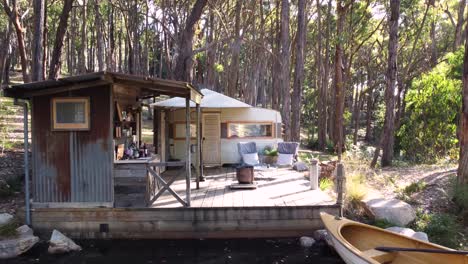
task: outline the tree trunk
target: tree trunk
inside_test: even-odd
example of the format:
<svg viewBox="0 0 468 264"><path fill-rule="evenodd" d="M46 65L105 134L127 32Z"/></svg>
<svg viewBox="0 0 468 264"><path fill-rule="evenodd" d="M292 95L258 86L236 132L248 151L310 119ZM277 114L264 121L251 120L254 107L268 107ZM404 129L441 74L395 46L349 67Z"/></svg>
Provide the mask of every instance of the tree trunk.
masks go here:
<svg viewBox="0 0 468 264"><path fill-rule="evenodd" d="M82 12L81 31L81 43L78 56L78 71L81 75L82 74L86 73L86 59L87 39L87 0L83 0ZM98 31L100 31L99 29L98 27Z"/></svg>
<svg viewBox="0 0 468 264"><path fill-rule="evenodd" d="M325 150L326 142L327 104L327 95L328 81L327 83L328 76L325 75L324 70L324 66L322 58L322 36L321 9L320 0L317 0L317 20L317 54L316 58L317 62L317 87L319 94L317 102L318 114L318 146L319 150ZM326 34L328 34L329 27L327 24L327 29ZM327 51L328 53L328 47L326 47ZM328 13L327 15L327 21L328 19ZM325 60L329 60L326 57Z"/></svg>
<svg viewBox="0 0 468 264"><path fill-rule="evenodd" d="M281 42L280 25L280 12L279 10L280 0L277 0L276 3L275 20L275 24L276 28L273 30L273 23L271 24L272 32L276 32L275 37L272 38L273 41L272 46L274 47L273 51L272 73L272 85L270 94L272 107L275 110L280 110L280 91L281 87L279 74L281 69L280 58L281 54L281 45L280 40Z"/></svg>
<svg viewBox="0 0 468 264"><path fill-rule="evenodd" d="M365 140L367 143L371 142L372 138L372 125L373 107L373 89L369 91L367 95L366 110L366 125Z"/></svg>
<svg viewBox="0 0 468 264"><path fill-rule="evenodd" d="M298 10L297 25L296 46L296 50L295 73L294 80L292 101L291 130L291 140L295 142L300 142L301 118L301 110L302 96L304 77L304 54L306 42L306 21L305 16L306 4L305 0L298 0Z"/></svg>
<svg viewBox="0 0 468 264"><path fill-rule="evenodd" d="M15 0L12 1L13 5L12 9L9 7L7 1L3 0L3 4L5 11L13 24L15 28L17 37L17 46L20 57L22 70L23 80L25 84L31 81L28 71L28 65L24 35L25 30L20 22L20 18L18 10L17 1Z"/></svg>
<svg viewBox="0 0 468 264"><path fill-rule="evenodd" d="M285 131L284 140L287 141L291 141L291 109L290 78L290 47L289 24L290 16L289 11L290 9L289 4L289 0L281 0L281 33L280 37L281 41L281 53L280 62L281 66L280 73L280 89L282 93L281 108L283 124L284 124L284 133Z"/></svg>
<svg viewBox="0 0 468 264"><path fill-rule="evenodd" d="M435 67L437 65L438 61L438 55L436 37L436 28L435 21L436 20L432 19L431 24L430 34L431 40L431 58L430 56L431 67Z"/></svg>
<svg viewBox="0 0 468 264"><path fill-rule="evenodd" d="M206 72L207 70L206 79L206 85L208 89L215 90L215 75L216 45L215 46L207 50L207 66ZM214 12L212 8L210 8L209 15L209 20L208 22L209 26L208 28L207 43L212 43L214 39L215 23L215 16Z"/></svg>
<svg viewBox="0 0 468 264"><path fill-rule="evenodd" d="M454 51L457 50L460 45L462 45L462 36L464 20L464 16L466 3L466 0L460 0L459 2L458 11L457 22L455 30L455 32Z"/></svg>
<svg viewBox="0 0 468 264"><path fill-rule="evenodd" d="M319 123L319 129L322 129L323 131L318 133L325 133L322 135L323 145L321 149L324 150L327 144L326 135L327 131L330 131L328 135L333 135L333 121L332 123L334 113L333 110L334 108L332 103L331 105L331 98L332 98L329 94L329 89L333 87L329 85L330 77L330 43L331 23L332 25L331 16L332 2L333 1L329 0L327 6L326 26L325 37L325 54L323 62L324 68L323 82L321 87L324 89L324 93L321 99L326 102L323 107L325 112L324 115L325 116L322 124Z"/></svg>
<svg viewBox="0 0 468 264"><path fill-rule="evenodd" d="M335 57L335 104L334 127L334 134L333 134L335 150L336 150L339 161L341 158L343 147L343 125L344 103L344 91L343 68L343 55L342 40L340 40L344 34L344 22L346 14L347 7L343 5L343 0L337 0L337 13L338 17L337 26L337 32L338 40L336 44Z"/></svg>
<svg viewBox="0 0 468 264"><path fill-rule="evenodd" d="M460 130L459 136L460 138L460 152L459 165L457 173L457 179L458 185L463 185L465 188L465 191L468 183L468 38L465 43L465 48L462 79L463 83L462 100L462 108ZM468 210L464 208L463 213L463 217L466 225L468 221ZM466 33L468 33L468 27L466 27Z"/></svg>
<svg viewBox="0 0 468 264"><path fill-rule="evenodd" d="M45 0L34 0L33 6L34 8L34 32L33 41L32 64L32 81L38 81L43 80L43 74L45 65L44 64L44 51L43 53L44 47L44 32L45 10Z"/></svg>
<svg viewBox="0 0 468 264"><path fill-rule="evenodd" d="M190 82L193 78L192 73L193 64L192 57L192 51L193 39L195 31L195 25L199 20L203 11L203 10L207 3L207 0L197 0L193 7L189 16L187 19L185 27L181 34L179 41L179 55L177 58L175 69L175 79L177 80L186 81Z"/></svg>
<svg viewBox="0 0 468 264"><path fill-rule="evenodd" d="M3 37L1 37L0 38L2 38L2 44L0 47L0 89L3 87L4 81L8 76L7 62L8 58L8 52L10 49L10 44L11 46L10 40L12 32L12 24L10 21L7 25L6 29L2 32ZM4 73L6 72L7 74Z"/></svg>
<svg viewBox="0 0 468 264"><path fill-rule="evenodd" d="M104 43L103 30L103 23L101 14L99 9L99 5L97 1L94 3L95 19L95 25L97 29L96 31L97 39L97 49L98 69L100 71L104 71L106 70L106 66L104 56L105 56L104 52L104 47L105 47Z"/></svg>
<svg viewBox="0 0 468 264"><path fill-rule="evenodd" d="M241 46L240 27L241 19L242 1L241 0L237 0L236 3L234 33L235 38L231 48L232 52L231 62L229 68L228 86L228 90L227 96L235 97L238 90L237 86L239 77L239 64L240 58L239 58Z"/></svg>
<svg viewBox="0 0 468 264"><path fill-rule="evenodd" d="M395 89L397 69L398 36L398 22L400 10L400 0L391 0L390 4L391 14L389 24L389 35L388 54L387 77L386 79L385 102L386 107L384 125L379 146L382 148L382 157L381 161L382 167L391 166L394 153L394 147L395 105ZM376 153L374 155L374 159L371 166L375 166L376 160L380 151L377 147Z"/></svg>
<svg viewBox="0 0 468 264"><path fill-rule="evenodd" d="M49 79L57 79L60 71L61 65L61 56L64 39L65 34L67 30L68 22L69 15L72 8L73 0L64 0L64 4L60 18L59 23L56 34L52 56L49 72Z"/></svg>
<svg viewBox="0 0 468 264"><path fill-rule="evenodd" d="M116 67L115 52L115 39L114 12L114 7L112 4L109 14L109 54L110 70L114 72L116 71Z"/></svg>

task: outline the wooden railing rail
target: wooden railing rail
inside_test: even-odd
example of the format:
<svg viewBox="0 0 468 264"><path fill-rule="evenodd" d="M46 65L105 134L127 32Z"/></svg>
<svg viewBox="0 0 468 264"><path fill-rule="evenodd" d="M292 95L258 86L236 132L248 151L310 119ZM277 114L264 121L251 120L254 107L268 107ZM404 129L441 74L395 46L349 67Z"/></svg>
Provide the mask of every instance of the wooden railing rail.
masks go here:
<svg viewBox="0 0 468 264"><path fill-rule="evenodd" d="M181 203L184 206L188 206L188 204L185 200L180 197L178 193L173 190L170 186L181 174L185 172L185 167L186 163L184 162L151 162L147 163L147 193L146 198L147 202L147 206L151 206L166 190L175 197L177 201ZM178 172L171 178L166 182L162 177L160 173L160 167L181 167Z"/></svg>

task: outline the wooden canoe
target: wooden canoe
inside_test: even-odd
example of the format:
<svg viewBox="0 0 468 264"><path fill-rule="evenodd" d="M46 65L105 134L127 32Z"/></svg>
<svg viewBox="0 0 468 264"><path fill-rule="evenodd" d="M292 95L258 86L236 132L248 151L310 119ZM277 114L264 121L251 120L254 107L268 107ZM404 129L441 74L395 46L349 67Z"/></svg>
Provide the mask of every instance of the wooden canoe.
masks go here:
<svg viewBox="0 0 468 264"><path fill-rule="evenodd" d="M337 218L329 214L321 212L321 218L329 234L331 242L337 252L347 264L361 264L368 263L377 264L381 263L404 264L409 263L416 264L421 263L464 264L468 264L468 255L461 255L437 253L409 252L387 252L376 250L375 247L388 247L411 248L424 249L447 250L451 251L451 249L435 244L411 238L372 226L360 223L343 218Z"/></svg>

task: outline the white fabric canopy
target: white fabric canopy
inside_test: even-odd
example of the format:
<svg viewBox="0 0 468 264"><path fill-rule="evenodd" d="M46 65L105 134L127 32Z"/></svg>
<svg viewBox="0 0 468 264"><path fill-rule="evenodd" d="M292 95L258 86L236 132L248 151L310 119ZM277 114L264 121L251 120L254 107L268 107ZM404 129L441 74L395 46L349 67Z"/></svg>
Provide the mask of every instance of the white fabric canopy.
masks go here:
<svg viewBox="0 0 468 264"><path fill-rule="evenodd" d="M205 108L249 108L253 106L247 104L236 99L230 97L208 89L202 89L201 92L203 96L200 107ZM158 102L151 104L152 107L179 108L185 108L185 98L175 97L170 99ZM195 104L190 100L190 107L195 107Z"/></svg>

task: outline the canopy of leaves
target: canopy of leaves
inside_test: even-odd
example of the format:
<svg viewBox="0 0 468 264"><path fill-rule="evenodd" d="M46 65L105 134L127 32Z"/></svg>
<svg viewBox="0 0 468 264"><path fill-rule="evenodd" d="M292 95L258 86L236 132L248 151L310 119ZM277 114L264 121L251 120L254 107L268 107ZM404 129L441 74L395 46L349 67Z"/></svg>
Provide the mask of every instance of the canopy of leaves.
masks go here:
<svg viewBox="0 0 468 264"><path fill-rule="evenodd" d="M413 81L406 97L407 110L407 114L403 124L398 132L399 145L404 157L416 162L431 162L451 154L451 158L456 158L457 136L457 126L459 113L461 106L461 82L460 78L463 56L463 50L460 50L455 53L451 53L446 56L446 60L438 65L432 70Z"/></svg>

